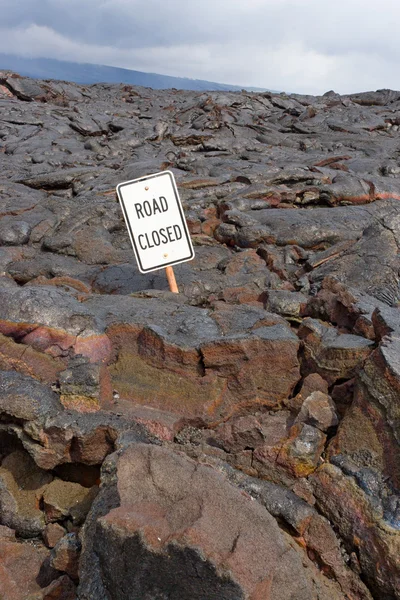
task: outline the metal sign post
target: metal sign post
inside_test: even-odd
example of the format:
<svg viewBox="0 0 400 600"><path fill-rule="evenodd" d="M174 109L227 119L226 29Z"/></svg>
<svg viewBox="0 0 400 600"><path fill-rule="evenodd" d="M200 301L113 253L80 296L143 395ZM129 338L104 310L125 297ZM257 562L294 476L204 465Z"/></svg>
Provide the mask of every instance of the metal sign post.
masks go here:
<svg viewBox="0 0 400 600"><path fill-rule="evenodd" d="M163 172L121 183L117 187L117 192L140 272L144 273L165 268L170 290L175 293L179 293L173 269L173 265L194 259L194 252L173 173L167 170Z"/></svg>

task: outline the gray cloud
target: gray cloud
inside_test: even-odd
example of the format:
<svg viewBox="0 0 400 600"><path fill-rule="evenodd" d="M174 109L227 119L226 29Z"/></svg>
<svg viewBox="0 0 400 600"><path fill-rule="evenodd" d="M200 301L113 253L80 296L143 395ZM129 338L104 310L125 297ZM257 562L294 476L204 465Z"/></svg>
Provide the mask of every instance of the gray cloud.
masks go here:
<svg viewBox="0 0 400 600"><path fill-rule="evenodd" d="M330 88L343 93L385 87L400 88L397 71L400 49L397 25L400 19L400 3L394 0L380 0L379 5L373 0L289 0L181 0L33 0L0 0L0 51L35 57L43 56L83 62L92 62L160 73L307 93L322 93Z"/></svg>

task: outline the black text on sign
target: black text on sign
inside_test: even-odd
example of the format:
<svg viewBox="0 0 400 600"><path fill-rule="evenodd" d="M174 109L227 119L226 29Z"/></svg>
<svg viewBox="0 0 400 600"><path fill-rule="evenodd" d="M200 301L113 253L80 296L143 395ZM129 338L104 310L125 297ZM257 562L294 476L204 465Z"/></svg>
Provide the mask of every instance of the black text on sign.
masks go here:
<svg viewBox="0 0 400 600"><path fill-rule="evenodd" d="M170 170L119 184L116 188L140 271L144 273L191 260L195 256L173 174Z"/></svg>

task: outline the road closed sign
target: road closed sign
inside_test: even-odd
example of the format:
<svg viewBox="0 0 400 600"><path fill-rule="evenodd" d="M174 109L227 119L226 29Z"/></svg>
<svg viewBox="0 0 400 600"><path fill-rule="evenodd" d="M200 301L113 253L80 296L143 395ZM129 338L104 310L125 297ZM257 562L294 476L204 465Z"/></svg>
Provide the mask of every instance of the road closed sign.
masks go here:
<svg viewBox="0 0 400 600"><path fill-rule="evenodd" d="M117 186L117 192L133 247L140 272L145 273L194 259L194 252L176 185L173 173L169 171L159 173L122 183Z"/></svg>

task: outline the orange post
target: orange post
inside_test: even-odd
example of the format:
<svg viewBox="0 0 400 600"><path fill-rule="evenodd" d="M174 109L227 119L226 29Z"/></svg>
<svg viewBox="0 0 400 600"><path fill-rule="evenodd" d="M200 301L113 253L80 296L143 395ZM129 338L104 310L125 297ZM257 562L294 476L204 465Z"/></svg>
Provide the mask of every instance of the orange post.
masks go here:
<svg viewBox="0 0 400 600"><path fill-rule="evenodd" d="M174 272L172 267L168 265L165 269L170 291L174 293L179 293L178 287L176 281Z"/></svg>

